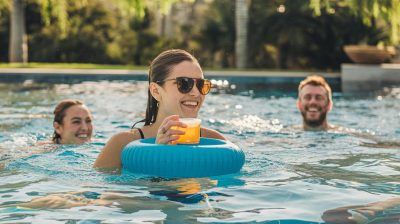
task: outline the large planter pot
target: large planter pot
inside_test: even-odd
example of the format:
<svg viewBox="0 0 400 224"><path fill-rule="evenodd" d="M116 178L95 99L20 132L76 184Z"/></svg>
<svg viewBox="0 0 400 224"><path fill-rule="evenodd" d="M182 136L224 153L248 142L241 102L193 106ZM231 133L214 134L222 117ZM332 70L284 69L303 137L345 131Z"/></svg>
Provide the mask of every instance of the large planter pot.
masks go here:
<svg viewBox="0 0 400 224"><path fill-rule="evenodd" d="M354 63L363 64L380 64L386 62L388 62L391 56L392 52L389 50L385 48L378 48L377 46L359 45L347 45L343 47L345 52L348 56Z"/></svg>

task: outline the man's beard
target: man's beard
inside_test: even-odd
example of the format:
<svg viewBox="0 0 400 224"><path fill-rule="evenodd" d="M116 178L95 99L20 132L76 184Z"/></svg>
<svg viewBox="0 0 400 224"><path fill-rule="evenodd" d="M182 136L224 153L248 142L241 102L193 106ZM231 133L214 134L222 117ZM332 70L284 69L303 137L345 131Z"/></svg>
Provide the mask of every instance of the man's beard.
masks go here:
<svg viewBox="0 0 400 224"><path fill-rule="evenodd" d="M311 127L316 127L321 126L324 122L326 118L327 112L320 112L320 115L318 119L316 120L307 120L307 116L306 118L307 109L306 111L300 113L302 113L304 123Z"/></svg>

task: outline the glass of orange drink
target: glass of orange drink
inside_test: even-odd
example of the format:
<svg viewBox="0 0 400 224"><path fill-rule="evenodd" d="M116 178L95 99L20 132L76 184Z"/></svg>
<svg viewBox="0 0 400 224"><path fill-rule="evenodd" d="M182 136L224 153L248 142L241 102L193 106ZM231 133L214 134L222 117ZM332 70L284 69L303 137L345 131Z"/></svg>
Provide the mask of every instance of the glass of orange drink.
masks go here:
<svg viewBox="0 0 400 224"><path fill-rule="evenodd" d="M185 132L185 134L180 136L175 142L178 144L198 144L200 141L200 128L201 120L196 118L179 118L180 122L184 123L188 126L186 128L178 127L172 127L177 130L181 130Z"/></svg>

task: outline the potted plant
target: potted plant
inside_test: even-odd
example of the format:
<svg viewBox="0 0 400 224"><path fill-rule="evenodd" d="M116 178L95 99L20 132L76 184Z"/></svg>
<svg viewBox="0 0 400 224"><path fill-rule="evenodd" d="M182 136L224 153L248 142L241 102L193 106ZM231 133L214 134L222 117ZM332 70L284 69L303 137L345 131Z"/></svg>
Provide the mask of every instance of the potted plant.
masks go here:
<svg viewBox="0 0 400 224"><path fill-rule="evenodd" d="M387 62L395 55L395 51L394 47L375 46L367 45L345 45L344 50L347 55L354 63L361 64L379 64Z"/></svg>

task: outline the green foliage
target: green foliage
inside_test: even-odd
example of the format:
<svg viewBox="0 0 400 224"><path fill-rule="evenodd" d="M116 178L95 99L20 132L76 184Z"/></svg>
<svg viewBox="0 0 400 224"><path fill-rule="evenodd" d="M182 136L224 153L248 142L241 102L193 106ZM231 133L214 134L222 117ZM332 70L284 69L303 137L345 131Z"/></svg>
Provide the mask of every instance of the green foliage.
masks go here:
<svg viewBox="0 0 400 224"><path fill-rule="evenodd" d="M146 68L142 66L120 65L99 64L77 63L0 63L0 68L41 68L62 69L138 69L142 70L146 69Z"/></svg>
<svg viewBox="0 0 400 224"><path fill-rule="evenodd" d="M68 23L67 4L67 0L37 0L40 6L40 10L44 24L48 27L51 23L53 18L55 18L60 29L62 35L66 35L67 31Z"/></svg>
<svg viewBox="0 0 400 224"><path fill-rule="evenodd" d="M200 60L203 65L211 67L234 67L235 27L234 14L235 2L230 0L219 0L217 1L213 1L209 7L209 10L205 14L203 18L205 21L200 33L194 38L200 43L201 46L208 46L205 48L201 48L200 56Z"/></svg>
<svg viewBox="0 0 400 224"><path fill-rule="evenodd" d="M148 65L154 57L156 57L161 51L172 48L176 48L181 47L176 40L164 38L157 35L151 31L151 23L150 23L153 18L148 10L145 10L145 14L143 18L139 18L133 17L129 22L129 29L124 31L121 36L119 43L121 47L122 63L128 64L141 65Z"/></svg>
<svg viewBox="0 0 400 224"><path fill-rule="evenodd" d="M45 61L50 62L54 62L61 61L66 62L101 63L114 63L118 62L119 58L114 58L109 55L111 48L114 52L111 55L118 57L118 53L115 53L115 41L118 34L118 22L110 10L107 10L101 2L92 0L85 4L79 4L76 2L72 2L68 5L67 12L69 15L69 32L65 35L62 34L62 29L58 26L44 26L39 32L31 34L29 43L31 47L30 54L31 60L41 62Z"/></svg>
<svg viewBox="0 0 400 224"><path fill-rule="evenodd" d="M253 0L250 9L248 50L249 66L253 68L309 69L327 69L336 70L340 68L340 63L350 61L342 50L343 45L356 43L361 41L374 44L386 39L381 30L363 25L361 18L351 13L348 8L340 8L333 14L324 12L318 17L314 17L307 0L285 1L285 13L276 12L279 5L273 1ZM233 67L234 39L235 35L234 20L234 1L213 1L206 13L203 30L196 36L200 46L208 46L201 48L201 58L206 66L213 67Z"/></svg>
<svg viewBox="0 0 400 224"><path fill-rule="evenodd" d="M340 63L344 62L348 60L342 49L343 45L355 43L362 40L376 43L384 38L376 35L378 32L374 29L363 25L360 18L352 15L349 10L343 9L339 10L334 14L329 14L324 12L318 17L313 17L306 0L300 0L287 2L285 13L272 13L263 20L259 22L259 25L249 25L255 29L249 32L257 37L264 37L264 40L251 40L249 44L261 42L274 45L278 48L275 65L280 68L295 68L300 69L313 68L322 69L326 68L333 69L339 69ZM259 48L256 45L251 48L261 53ZM260 26L265 27L258 32L255 28ZM252 17L251 21L258 20L258 17ZM253 65L256 67L262 66L262 63ZM258 58L254 54L251 58ZM263 2L258 1L260 5ZM258 3L255 0L254 4Z"/></svg>
<svg viewBox="0 0 400 224"><path fill-rule="evenodd" d="M193 53L204 67L225 68L234 67L235 51L235 2L231 0L217 0L211 1L197 13L194 6L202 1L184 0L153 1L133 0L108 1L104 0L26 0L27 28L30 60L40 62L65 62L146 65L163 50L173 48L183 48ZM341 63L349 60L345 55L342 48L344 44L353 44L362 42L372 44L388 40L384 30L377 28L381 20L371 19L371 26L367 26L360 13L356 13L349 5L343 5L345 1L315 0L276 1L252 0L250 5L248 41L248 65L253 68L310 69L338 69ZM175 23L173 39L156 34L156 15L167 13L172 4L186 2L188 9L192 10L185 23L180 28ZM9 29L9 8L5 6L1 7L2 3L7 5L8 1L0 0L0 61L7 61ZM382 8L377 8L377 1L367 0L362 3L371 8L371 14L383 17ZM395 2L379 1L379 6L397 7ZM277 7L283 3L285 7L284 13L277 12ZM318 17L312 14L320 9ZM315 10L310 9L310 3Z"/></svg>
<svg viewBox="0 0 400 224"><path fill-rule="evenodd" d="M7 8L7 9L11 6L9 6L11 2L6 0L0 0L0 10ZM1 13L0 15L1 17Z"/></svg>
<svg viewBox="0 0 400 224"><path fill-rule="evenodd" d="M141 19L143 18L145 14L145 10L144 3L142 0L118 0L120 1L116 1L116 3L119 9L120 9L124 16L130 18L135 17Z"/></svg>
<svg viewBox="0 0 400 224"><path fill-rule="evenodd" d="M387 28L390 32L390 43L395 44L400 44L399 34L400 36L400 1L396 0L338 0L332 1L324 0L322 3L321 0L310 0L310 6L314 11L317 16L321 15L321 8L325 9L328 11L332 8L336 8L345 7L349 8L352 13L357 16L361 17L364 23L369 26L380 26L380 21L384 22L384 28Z"/></svg>
<svg viewBox="0 0 400 224"><path fill-rule="evenodd" d="M141 65L148 64L160 51L171 48L184 47L174 39L168 39L160 37L153 33L151 25L152 15L146 8L142 17L136 16L126 16L125 12L118 8L113 8L119 10L109 10L114 6L102 0L95 0L84 2L82 0L70 1L66 9L68 16L68 32L63 34L62 27L57 25L58 17L50 16L51 23L45 26L39 24L44 22L42 9L43 3L39 5L36 0L32 0L28 6L30 18L43 18L39 21L36 19L29 21L28 30L30 30L29 41L30 49L29 56L32 61L41 62L59 62L100 63L117 63ZM125 4L131 4L135 5L138 1L126 1ZM138 13L134 8L132 12Z"/></svg>
<svg viewBox="0 0 400 224"><path fill-rule="evenodd" d="M10 22L9 17L10 19L9 13L10 15L9 8L7 7L0 7L0 61L8 61L8 57L9 35L9 26Z"/></svg>

